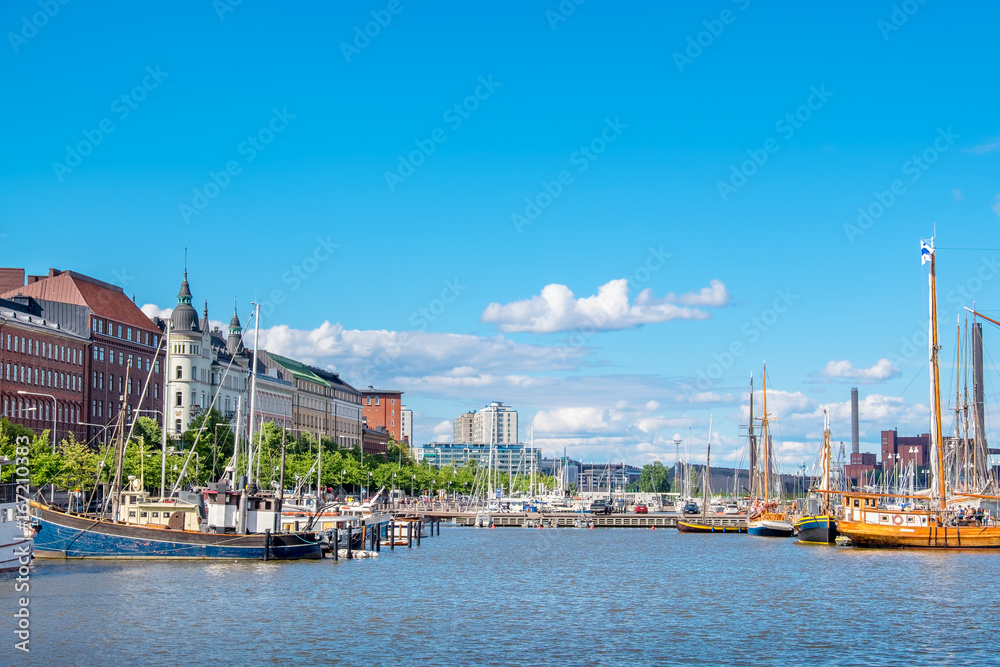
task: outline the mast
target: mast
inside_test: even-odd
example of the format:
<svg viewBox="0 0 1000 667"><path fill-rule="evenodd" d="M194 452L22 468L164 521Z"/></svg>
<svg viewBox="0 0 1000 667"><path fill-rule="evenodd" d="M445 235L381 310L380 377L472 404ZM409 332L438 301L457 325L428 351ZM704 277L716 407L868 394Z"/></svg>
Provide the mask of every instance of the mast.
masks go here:
<svg viewBox="0 0 1000 667"><path fill-rule="evenodd" d="M933 424L932 433L932 446L937 448L937 473L938 491L941 502L941 510L945 510L947 506L945 486L944 459L942 441L940 385L940 375L938 359L940 348L938 341L936 287L934 243L933 236L929 242L921 241L922 263L930 261L929 281L930 297L930 337L931 397L934 407L932 415Z"/></svg>
<svg viewBox="0 0 1000 667"><path fill-rule="evenodd" d="M757 468L758 467L756 438L754 430L753 401L754 401L753 376L751 371L750 382L749 430L748 431L750 453L749 454L749 501L752 502L759 491Z"/></svg>
<svg viewBox="0 0 1000 667"><path fill-rule="evenodd" d="M961 416L961 316L957 314L956 355L956 393L955 416L955 434L954 447L956 454L956 484L957 486L961 470L957 464L958 452L965 453L960 446L962 443L960 426ZM960 488L967 490L966 485Z"/></svg>
<svg viewBox="0 0 1000 667"><path fill-rule="evenodd" d="M259 304L254 304L255 308L255 312L254 316L255 324L254 350L252 362L251 375L251 384L250 407L248 444L251 452L250 461L248 461L248 477L250 482L253 483L253 462L252 458L255 410L257 365L259 345ZM259 469L257 472L259 476Z"/></svg>
<svg viewBox="0 0 1000 667"><path fill-rule="evenodd" d="M829 416L828 411L824 408L824 435L823 450L821 458L823 469L823 488L828 491L831 487L830 471L831 449L830 439ZM829 493L824 493L823 509L825 514L830 514L829 501Z"/></svg>
<svg viewBox="0 0 1000 667"><path fill-rule="evenodd" d="M164 357L164 378L168 379L164 383L165 394L162 414L163 420L161 439L161 472L160 497L161 499L165 496L166 460L166 437L168 420L167 415L167 406L169 402L170 393L169 388L169 369L167 366L167 362L170 356L170 337L171 321L168 317L166 321L166 336L165 343L166 347Z"/></svg>
<svg viewBox="0 0 1000 667"><path fill-rule="evenodd" d="M703 524L707 519L707 511L710 495L710 455L712 428L712 417L710 414L710 420L706 458L705 479L703 493Z"/></svg>
<svg viewBox="0 0 1000 667"><path fill-rule="evenodd" d="M763 502L766 504L769 500L771 447L766 398L766 362L763 368L762 386L763 396L762 395L763 405L762 427L761 434L764 442L763 467L764 476L763 483L764 490L763 497Z"/></svg>

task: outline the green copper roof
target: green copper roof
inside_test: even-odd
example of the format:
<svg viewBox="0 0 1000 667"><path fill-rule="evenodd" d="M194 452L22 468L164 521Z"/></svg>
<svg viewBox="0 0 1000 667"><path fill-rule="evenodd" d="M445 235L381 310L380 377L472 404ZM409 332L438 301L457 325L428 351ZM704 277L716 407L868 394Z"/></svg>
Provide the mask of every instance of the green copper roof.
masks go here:
<svg viewBox="0 0 1000 667"><path fill-rule="evenodd" d="M290 372L297 378L311 382L326 387L332 387L330 383L314 373L305 365L297 361L292 360L270 352L268 352L268 356L275 362Z"/></svg>

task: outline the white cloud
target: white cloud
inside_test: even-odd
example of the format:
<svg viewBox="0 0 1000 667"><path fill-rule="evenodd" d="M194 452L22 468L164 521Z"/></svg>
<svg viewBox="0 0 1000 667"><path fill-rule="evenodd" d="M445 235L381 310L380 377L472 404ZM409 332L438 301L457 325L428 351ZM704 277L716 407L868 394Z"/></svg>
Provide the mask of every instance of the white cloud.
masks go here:
<svg viewBox="0 0 1000 667"><path fill-rule="evenodd" d="M866 381L880 381L889 379L900 374L900 370L893 365L888 358L882 358L869 368L855 368L851 362L846 360L828 362L825 368L820 371L821 376L831 379L846 379Z"/></svg>
<svg viewBox="0 0 1000 667"><path fill-rule="evenodd" d="M617 279L600 286L597 295L576 298L566 285L550 284L544 287L540 294L528 299L505 304L490 303L481 316L482 322L494 324L503 332L555 333L577 329L605 331L632 328L643 324L665 322L676 319L696 320L710 318L709 312L688 306L705 306L718 307L728 303L730 296L722 282L713 279L710 287L678 297L672 293L661 299L653 298L651 289L642 290L630 304L627 279Z"/></svg>
<svg viewBox="0 0 1000 667"><path fill-rule="evenodd" d="M448 420L442 420L433 427L434 441L437 442L451 442L454 433L453 422Z"/></svg>
<svg viewBox="0 0 1000 667"><path fill-rule="evenodd" d="M964 152L980 155L1000 150L1000 136L986 143L970 147Z"/></svg>
<svg viewBox="0 0 1000 667"><path fill-rule="evenodd" d="M139 308L145 315L151 319L155 317L159 317L164 319L169 318L174 308L162 308L155 304L148 303L143 305Z"/></svg>
<svg viewBox="0 0 1000 667"><path fill-rule="evenodd" d="M661 405L655 400L651 400L646 403L645 408L646 410L653 411L657 410Z"/></svg>
<svg viewBox="0 0 1000 667"><path fill-rule="evenodd" d="M733 403L737 398L732 394L721 395L712 391L707 391L688 396L684 394L679 394L674 398L679 402L704 403Z"/></svg>

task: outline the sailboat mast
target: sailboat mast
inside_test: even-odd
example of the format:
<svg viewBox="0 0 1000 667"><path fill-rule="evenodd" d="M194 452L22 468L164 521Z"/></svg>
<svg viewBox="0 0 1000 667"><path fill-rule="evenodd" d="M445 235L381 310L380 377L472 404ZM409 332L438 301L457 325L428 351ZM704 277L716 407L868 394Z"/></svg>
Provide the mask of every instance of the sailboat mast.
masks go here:
<svg viewBox="0 0 1000 667"><path fill-rule="evenodd" d="M960 424L961 418L961 388L960 384L961 378L961 316L957 314L956 357L956 393L955 416L955 452L964 451L960 448L961 438ZM959 476L958 467L956 464L956 484Z"/></svg>
<svg viewBox="0 0 1000 667"><path fill-rule="evenodd" d="M940 386L940 373L938 360L940 348L938 341L937 310L934 245L932 237L929 245L930 267L929 277L930 293L930 311L931 343L930 356L932 379L932 398L934 406L934 426L932 435L935 439L934 445L937 449L938 475L938 490L941 501L941 509L946 510L944 459L942 441Z"/></svg>
<svg viewBox="0 0 1000 667"><path fill-rule="evenodd" d="M762 397L763 403L762 429L761 433L764 444L763 464L764 474L764 485L763 502L767 503L769 499L771 448L766 398L766 364L763 365L762 388L763 393Z"/></svg>
<svg viewBox="0 0 1000 667"><path fill-rule="evenodd" d="M830 440L829 415L826 409L824 412L824 439L822 459L823 467L823 488L829 492L831 482L830 477L830 462L832 454ZM825 513L829 514L829 493L823 493L824 503L824 508Z"/></svg>
<svg viewBox="0 0 1000 667"><path fill-rule="evenodd" d="M254 349L252 364L251 375L250 411L249 420L249 432L248 443L251 455L248 464L248 477L250 482L253 483L253 440L255 411L257 367L259 344L259 304L254 304L255 308L254 315L255 326Z"/></svg>
<svg viewBox="0 0 1000 667"><path fill-rule="evenodd" d="M749 430L748 428L749 447L750 451L749 456L749 500L752 502L759 490L758 477L757 444L754 429L754 417L753 412L754 392L753 375L751 372L750 383Z"/></svg>
<svg viewBox="0 0 1000 667"><path fill-rule="evenodd" d="M706 461L705 476L703 494L703 522L707 517L707 511L710 495L710 455L712 428L712 417L710 414L710 420L708 436L708 441L706 453Z"/></svg>

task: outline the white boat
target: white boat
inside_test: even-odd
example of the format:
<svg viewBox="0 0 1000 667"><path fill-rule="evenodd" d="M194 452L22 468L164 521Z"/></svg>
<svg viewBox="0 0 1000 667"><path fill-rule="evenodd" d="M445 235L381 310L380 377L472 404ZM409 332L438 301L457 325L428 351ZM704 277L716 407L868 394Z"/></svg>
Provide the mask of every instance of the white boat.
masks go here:
<svg viewBox="0 0 1000 667"><path fill-rule="evenodd" d="M493 527L494 523L490 514L485 512L481 512L476 515L474 523L474 527L479 528L489 528Z"/></svg>
<svg viewBox="0 0 1000 667"><path fill-rule="evenodd" d="M19 509L27 509L27 484L19 486L26 492L21 496L22 505L18 503L17 489L19 485L15 483L0 484L0 571L16 570L21 566L30 564L33 552L33 535L28 514L20 513ZM13 465L14 462L8 459L1 459L0 468L5 465Z"/></svg>

